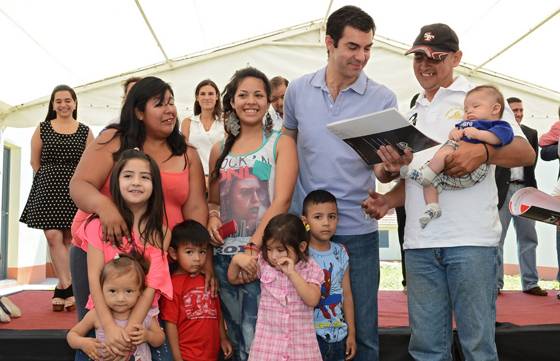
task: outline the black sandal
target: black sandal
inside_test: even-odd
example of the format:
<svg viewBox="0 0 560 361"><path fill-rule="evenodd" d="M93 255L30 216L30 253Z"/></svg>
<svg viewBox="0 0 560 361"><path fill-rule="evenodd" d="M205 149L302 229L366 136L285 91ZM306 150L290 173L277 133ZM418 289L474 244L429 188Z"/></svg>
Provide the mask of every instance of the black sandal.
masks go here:
<svg viewBox="0 0 560 361"><path fill-rule="evenodd" d="M64 310L65 302L64 303L66 293L66 289L60 289L56 287L55 288L51 302L52 304L52 310L55 312L60 312Z"/></svg>
<svg viewBox="0 0 560 361"><path fill-rule="evenodd" d="M74 310L76 309L75 300L73 293L72 285L71 285L67 287L67 288L63 290L64 294L64 309L69 312Z"/></svg>

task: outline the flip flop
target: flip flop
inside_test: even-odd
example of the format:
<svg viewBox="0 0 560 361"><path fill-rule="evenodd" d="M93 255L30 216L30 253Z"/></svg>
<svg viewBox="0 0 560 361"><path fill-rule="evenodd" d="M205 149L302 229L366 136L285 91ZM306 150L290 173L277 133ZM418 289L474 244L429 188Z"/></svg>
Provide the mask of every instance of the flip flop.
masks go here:
<svg viewBox="0 0 560 361"><path fill-rule="evenodd" d="M9 313L5 307L5 306L0 303L0 322L3 323L7 323L11 321L11 319L9 315Z"/></svg>
<svg viewBox="0 0 560 361"><path fill-rule="evenodd" d="M7 309L9 314L12 318L16 318L21 317L22 313L19 307L12 302L8 297L0 297L0 305L2 305Z"/></svg>

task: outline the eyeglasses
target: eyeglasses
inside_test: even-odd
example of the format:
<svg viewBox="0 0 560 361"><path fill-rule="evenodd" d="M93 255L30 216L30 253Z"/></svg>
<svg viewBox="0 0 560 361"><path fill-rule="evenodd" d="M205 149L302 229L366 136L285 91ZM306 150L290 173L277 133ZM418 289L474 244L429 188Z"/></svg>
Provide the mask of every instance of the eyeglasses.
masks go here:
<svg viewBox="0 0 560 361"><path fill-rule="evenodd" d="M414 61L417 62L423 62L425 61L430 64L439 64L443 62L447 58L449 54L447 53L435 53L431 54L436 58L431 58L427 56L423 53L415 53L414 56Z"/></svg>

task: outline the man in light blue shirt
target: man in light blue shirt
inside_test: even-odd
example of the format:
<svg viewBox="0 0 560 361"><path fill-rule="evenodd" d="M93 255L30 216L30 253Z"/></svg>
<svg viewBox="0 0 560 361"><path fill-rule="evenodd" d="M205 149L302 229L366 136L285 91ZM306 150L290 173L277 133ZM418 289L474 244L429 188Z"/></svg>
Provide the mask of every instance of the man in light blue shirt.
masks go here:
<svg viewBox="0 0 560 361"><path fill-rule="evenodd" d="M355 6L344 6L333 13L328 17L325 42L328 52L328 62L326 67L291 82L286 93L284 103L284 133L296 138L300 170L292 203L292 210L300 213L304 197L310 192L317 189L329 190L338 200L339 221L336 235L332 240L345 245L349 253L351 285L354 298L358 350L355 360L378 360L377 305L377 295L379 275L379 257L377 223L364 216L360 205L368 195L367 191L374 188L376 178L384 183L397 177L396 173L386 171L382 164L375 165L375 172L345 143L327 130L326 125L333 122L374 112L397 106L396 97L392 91L368 78L363 69L369 60L375 28L373 18Z"/></svg>

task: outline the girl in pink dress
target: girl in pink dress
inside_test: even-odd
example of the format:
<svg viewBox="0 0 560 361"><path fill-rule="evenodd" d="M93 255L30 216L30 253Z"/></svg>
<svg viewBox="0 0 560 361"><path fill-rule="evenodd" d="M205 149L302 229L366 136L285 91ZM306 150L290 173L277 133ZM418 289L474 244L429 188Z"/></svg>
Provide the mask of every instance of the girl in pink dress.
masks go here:
<svg viewBox="0 0 560 361"><path fill-rule="evenodd" d="M322 361L316 337L313 321L313 310L320 300L320 287L324 278L322 269L308 256L308 237L307 232L300 218L292 214L281 214L272 218L264 230L262 250L258 256L248 252L235 254L228 269L228 279L231 284L240 284L246 281L241 270L254 264L254 259L257 259L256 271L261 283L261 293L255 335L250 351L249 360L262 361Z"/></svg>
<svg viewBox="0 0 560 361"><path fill-rule="evenodd" d="M159 169L154 160L141 151L133 149L124 151L112 171L110 182L110 188L113 200L131 232L130 237L123 237L114 241L103 241L103 228L98 218L93 216L80 227L78 234L83 243L87 243L87 265L90 290L90 298L87 305L89 309L95 308L99 322L103 328L108 353L124 356L133 343L133 325L142 323L150 309L157 314L158 300L161 295L172 299L172 286L167 259L167 251L171 234L161 222L164 212L162 187ZM121 327L116 323L104 298L100 280L104 265L122 253L139 255L149 262L149 269L146 276L146 286L131 312L127 327ZM124 352L122 347L114 347L115 343L124 346Z"/></svg>
<svg viewBox="0 0 560 361"><path fill-rule="evenodd" d="M102 288L104 300L115 323L120 327L127 327L131 313L140 298L143 291L146 287L145 279L148 266L144 259L123 254L106 263L101 274L100 284ZM80 349L91 359L95 361L103 361L104 349L101 344L104 340L104 331L96 311L92 308L82 320L69 331L67 338L69 345L75 349ZM149 346L158 347L162 345L165 339L165 335L157 320L157 309L152 309L146 316L142 324L131 325L134 330L131 336L136 347L127 358L134 356L134 361L148 361L152 360ZM96 339L86 336L93 328L96 333Z"/></svg>

